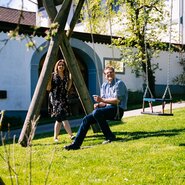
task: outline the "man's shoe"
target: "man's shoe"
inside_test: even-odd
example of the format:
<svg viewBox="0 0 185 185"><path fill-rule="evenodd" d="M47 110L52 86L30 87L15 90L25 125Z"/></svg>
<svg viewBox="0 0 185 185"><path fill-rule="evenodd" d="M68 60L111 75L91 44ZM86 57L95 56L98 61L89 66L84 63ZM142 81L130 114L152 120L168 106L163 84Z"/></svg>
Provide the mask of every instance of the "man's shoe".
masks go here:
<svg viewBox="0 0 185 185"><path fill-rule="evenodd" d="M111 143L111 140L106 140L102 142L102 144L106 144Z"/></svg>
<svg viewBox="0 0 185 185"><path fill-rule="evenodd" d="M80 147L75 145L76 144L71 144L63 147L65 148L63 149L70 150L76 150L80 149Z"/></svg>
<svg viewBox="0 0 185 185"><path fill-rule="evenodd" d="M114 137L109 138L102 142L102 144L106 144L111 143L111 142L116 140L116 139L115 135Z"/></svg>

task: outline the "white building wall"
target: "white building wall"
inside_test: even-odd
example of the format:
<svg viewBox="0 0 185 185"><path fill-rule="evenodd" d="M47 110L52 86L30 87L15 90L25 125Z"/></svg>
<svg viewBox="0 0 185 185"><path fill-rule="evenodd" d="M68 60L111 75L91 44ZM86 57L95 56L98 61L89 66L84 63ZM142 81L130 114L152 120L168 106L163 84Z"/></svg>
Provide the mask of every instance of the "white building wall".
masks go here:
<svg viewBox="0 0 185 185"><path fill-rule="evenodd" d="M35 50L30 50L28 51L25 45L26 41L25 40L21 41L10 40L5 47L1 50L0 55L0 90L7 90L7 99L0 99L0 110L5 110L9 111L13 110L15 111L28 110L29 105L31 100L31 65L30 63L32 59ZM131 69L126 66L124 74L117 74L117 77L123 80L130 91L142 91L143 85L143 77L136 78L135 74L131 73ZM159 66L162 70L157 69L156 74L156 84L166 84L167 82L168 58L169 57L168 52L161 52L160 56L152 62L159 62ZM92 43L86 43L91 47L95 49L95 53L96 52L101 61L102 68L104 68L104 58L120 58L120 53L118 49L114 48L114 55L112 50L108 45L95 43L94 47ZM173 53L171 56L169 77L170 81L169 83L172 84L172 79L176 76L182 72L181 66L179 64L179 53ZM41 37L35 37L36 42L38 46L44 43L46 41ZM2 32L0 34L0 40L7 39L7 34ZM0 49L3 44L1 41ZM102 71L99 73L103 76Z"/></svg>
<svg viewBox="0 0 185 185"><path fill-rule="evenodd" d="M165 85L169 82L169 85L174 85L173 84L172 80L178 75L184 72L179 62L180 58L180 53L178 52L171 53L170 56L168 51L162 51L159 55L158 57L152 59L152 63L155 64L159 63L159 68L155 72L156 81L156 85ZM117 74L117 77L123 80L127 86L128 89L132 91L143 91L143 86L144 80L143 76L138 77L137 78L135 74L131 72L131 70L127 65L125 68L125 73L123 74ZM113 52L112 49L108 46L110 45L100 44L94 44L94 48L96 53L97 53L100 58L102 62L102 66L104 67L104 58L113 58L117 59L120 58L120 52L118 49L114 48ZM87 43L89 46L93 48L93 44L91 43Z"/></svg>
<svg viewBox="0 0 185 185"><path fill-rule="evenodd" d="M141 91L142 89L143 82L143 78L141 77L136 78L135 75L136 74L131 73L131 69L128 67L125 68L125 73L123 74L117 74L117 77L123 80L125 83L128 89L132 90L133 91ZM95 44L94 47L95 51L98 55L99 56L101 61L102 61L102 65L104 68L104 58L112 58L119 59L120 57L120 51L116 48L114 46L113 50L109 45L101 44ZM89 46L93 48L93 44L92 43L88 43Z"/></svg>
<svg viewBox="0 0 185 185"><path fill-rule="evenodd" d="M161 52L158 58L153 59L152 63L159 63L159 69L157 69L155 73L156 79L156 84L167 84L167 81L169 81L169 85L173 84L172 80L178 75L182 73L184 71L179 63L179 53L177 52L175 52L169 55L169 52L165 51L162 52Z"/></svg>
<svg viewBox="0 0 185 185"><path fill-rule="evenodd" d="M0 110L7 110L5 111L12 110L27 110L29 106L31 99L31 86L30 81L31 83L30 76L30 63L34 50L30 50L28 51L26 47L26 41L24 40L21 41L9 40L7 44L3 48L0 53L0 90L6 90L7 92L7 98L5 99L0 99ZM0 40L7 39L7 34L2 32L0 34ZM41 43L42 38L38 38L37 41L38 44ZM0 49L3 45L3 43L1 42Z"/></svg>

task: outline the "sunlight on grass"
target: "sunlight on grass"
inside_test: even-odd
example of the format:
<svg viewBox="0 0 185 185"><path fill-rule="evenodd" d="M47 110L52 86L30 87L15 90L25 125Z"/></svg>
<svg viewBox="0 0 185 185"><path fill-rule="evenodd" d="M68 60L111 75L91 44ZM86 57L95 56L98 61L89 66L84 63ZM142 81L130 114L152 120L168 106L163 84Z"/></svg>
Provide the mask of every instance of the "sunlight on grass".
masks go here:
<svg viewBox="0 0 185 185"><path fill-rule="evenodd" d="M68 136L63 131L60 137L60 141L58 144L54 143L52 134L48 135L43 134L34 138L32 147L23 148L18 144L7 144L4 146L0 146L0 152L1 156L0 161L1 166L0 170L1 178L6 185L16 182L15 175L12 171L12 181L11 180L7 164L7 155L5 152L5 146L8 151L10 164L12 168L18 175L18 184L28 184L41 185L45 184L56 185L64 184L79 185L99 184L112 185L149 185L153 184L168 185L181 185L185 184L185 116L185 109L176 109L172 117L168 117L145 115L135 117L125 118L123 123L119 122L114 123L110 123L112 131L117 135L117 141L111 143L106 145L101 144L104 139L102 133L95 134L90 130L82 146L82 150L70 151L63 150L63 146L70 143Z"/></svg>

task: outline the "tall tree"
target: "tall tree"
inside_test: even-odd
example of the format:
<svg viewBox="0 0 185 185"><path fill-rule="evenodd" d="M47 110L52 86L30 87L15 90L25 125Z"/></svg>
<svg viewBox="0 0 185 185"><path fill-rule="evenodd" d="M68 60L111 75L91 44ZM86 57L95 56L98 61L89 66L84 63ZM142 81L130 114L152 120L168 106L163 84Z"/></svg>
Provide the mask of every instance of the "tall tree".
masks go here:
<svg viewBox="0 0 185 185"><path fill-rule="evenodd" d="M110 34L114 33L114 36L118 36L119 39L113 39L113 44L117 46L120 50L122 54L122 61L131 67L133 72L137 75L142 75L143 71L145 73L146 81L148 81L148 84L153 96L155 96L155 70L159 66L151 63L151 59L158 54L160 49L164 47L164 44L162 44L162 38L167 35L167 29L169 25L169 18L170 20L169 12L165 7L165 0L106 0L104 4L99 0L89 0L88 12L94 12L95 9L97 14L93 14L87 18L90 18L93 23L93 32L103 32L101 24L104 25L106 22L106 26L104 26L108 32L106 33ZM110 30L109 27L114 27L114 30ZM85 22L88 23L87 19Z"/></svg>

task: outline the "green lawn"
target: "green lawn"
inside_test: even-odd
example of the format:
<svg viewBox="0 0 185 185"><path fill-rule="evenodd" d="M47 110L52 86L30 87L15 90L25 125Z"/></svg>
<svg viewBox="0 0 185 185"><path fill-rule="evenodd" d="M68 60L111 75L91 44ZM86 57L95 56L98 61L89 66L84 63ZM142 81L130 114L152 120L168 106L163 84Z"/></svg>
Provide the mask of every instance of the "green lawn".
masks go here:
<svg viewBox="0 0 185 185"><path fill-rule="evenodd" d="M71 151L67 151L63 150L63 146L71 142L64 130L60 136L60 142L57 144L53 143L53 132L35 137L32 143L32 147L23 148L18 144L13 144L9 143L4 146L0 146L0 162L1 166L0 171L0 176L6 185L13 184L26 184L41 185L45 184L52 185L101 185L153 185L181 185L185 184L185 109L174 109L174 116L159 116L145 115L134 117L124 118L122 122L117 122L111 123L111 129L117 136L118 140L106 145L101 144L105 137L100 133L95 135L90 129L81 150ZM8 166L6 161L9 161L10 165L13 170L8 170ZM5 151L7 149L7 155Z"/></svg>

